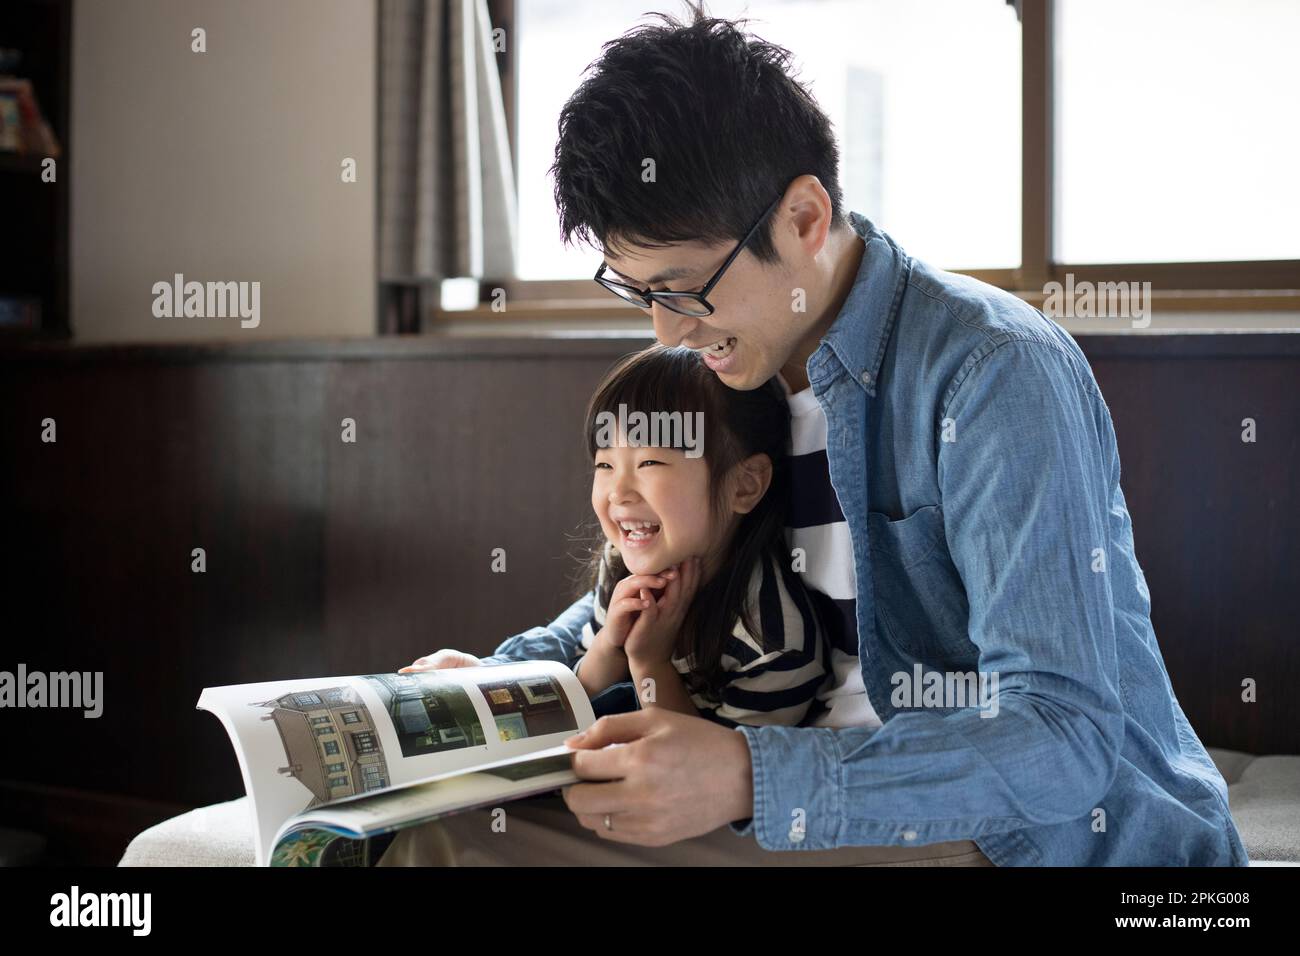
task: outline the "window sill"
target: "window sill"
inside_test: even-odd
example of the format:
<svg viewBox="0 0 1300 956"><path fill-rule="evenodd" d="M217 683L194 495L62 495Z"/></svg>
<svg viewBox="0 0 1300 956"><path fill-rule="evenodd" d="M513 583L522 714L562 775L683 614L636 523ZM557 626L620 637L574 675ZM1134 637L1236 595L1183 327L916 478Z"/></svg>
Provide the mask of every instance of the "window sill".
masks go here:
<svg viewBox="0 0 1300 956"><path fill-rule="evenodd" d="M1300 331L1300 290L1239 291L1153 291L1147 319L1099 317L1051 316L1072 334L1131 332L1135 334L1236 332L1243 331ZM564 299L538 299L510 304L501 312L486 305L464 311L434 311L431 333L455 336L654 337L650 319L643 311L598 300ZM1045 296L1040 290L1013 293L1038 309L1043 306Z"/></svg>

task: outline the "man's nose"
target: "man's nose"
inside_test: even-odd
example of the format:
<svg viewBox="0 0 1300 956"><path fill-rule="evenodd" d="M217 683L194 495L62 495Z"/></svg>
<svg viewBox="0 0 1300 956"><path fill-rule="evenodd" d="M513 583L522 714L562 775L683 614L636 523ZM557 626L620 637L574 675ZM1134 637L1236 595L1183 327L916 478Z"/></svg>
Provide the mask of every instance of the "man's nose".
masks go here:
<svg viewBox="0 0 1300 956"><path fill-rule="evenodd" d="M656 302L652 306L652 320L657 340L662 345L669 347L680 345L699 325L698 319L675 312Z"/></svg>

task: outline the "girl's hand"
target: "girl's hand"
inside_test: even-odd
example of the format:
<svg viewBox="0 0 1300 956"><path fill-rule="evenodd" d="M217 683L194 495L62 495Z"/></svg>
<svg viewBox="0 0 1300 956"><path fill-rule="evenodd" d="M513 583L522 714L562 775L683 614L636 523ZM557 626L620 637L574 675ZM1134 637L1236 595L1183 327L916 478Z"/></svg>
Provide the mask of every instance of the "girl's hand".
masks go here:
<svg viewBox="0 0 1300 956"><path fill-rule="evenodd" d="M456 650L443 648L430 655L419 658L412 664L398 670L397 673L412 673L447 668L476 666L480 663L480 659L470 654Z"/></svg>
<svg viewBox="0 0 1300 956"><path fill-rule="evenodd" d="M629 661L641 666L670 662L676 645L681 625L699 584L700 560L691 556L675 567L677 573L658 597L647 589L641 589L642 608L623 645Z"/></svg>
<svg viewBox="0 0 1300 956"><path fill-rule="evenodd" d="M666 588L678 574L673 568L657 575L629 575L618 582L614 587L606 613L605 623L596 634L597 641L607 640L611 647L622 648L632 626L645 606L643 596L655 590Z"/></svg>

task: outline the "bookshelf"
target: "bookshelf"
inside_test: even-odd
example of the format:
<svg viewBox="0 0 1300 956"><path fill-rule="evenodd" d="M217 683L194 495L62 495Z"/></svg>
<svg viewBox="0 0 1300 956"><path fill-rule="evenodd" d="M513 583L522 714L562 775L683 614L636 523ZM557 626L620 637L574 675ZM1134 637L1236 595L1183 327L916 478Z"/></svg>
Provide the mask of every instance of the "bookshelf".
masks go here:
<svg viewBox="0 0 1300 956"><path fill-rule="evenodd" d="M42 156L0 151L0 301L0 316L12 316L9 301L19 299L36 304L40 315L33 327L0 321L0 335L5 341L70 337L69 296L69 229L71 30L72 0L3 0L0 7L0 74L29 79L36 100L62 151L55 161L55 182L42 181Z"/></svg>

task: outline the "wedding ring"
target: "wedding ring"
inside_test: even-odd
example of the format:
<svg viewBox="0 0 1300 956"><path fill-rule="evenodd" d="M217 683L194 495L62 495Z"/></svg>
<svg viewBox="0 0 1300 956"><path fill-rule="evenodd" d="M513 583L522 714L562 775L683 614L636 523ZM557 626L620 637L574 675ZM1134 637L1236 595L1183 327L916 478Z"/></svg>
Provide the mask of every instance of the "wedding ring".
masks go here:
<svg viewBox="0 0 1300 956"><path fill-rule="evenodd" d="M610 814L606 813L604 816L604 825L607 830L612 831L613 829L611 822Z"/></svg>

